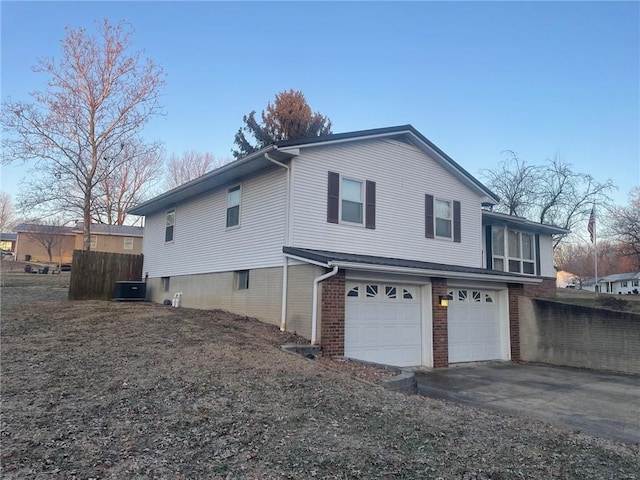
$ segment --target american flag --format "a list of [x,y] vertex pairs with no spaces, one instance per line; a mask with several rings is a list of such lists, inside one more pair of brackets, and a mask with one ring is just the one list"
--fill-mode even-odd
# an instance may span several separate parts
[[588,224],[588,231],[590,235],[590,239],[592,243],[594,242],[595,222],[595,204],[592,208]]

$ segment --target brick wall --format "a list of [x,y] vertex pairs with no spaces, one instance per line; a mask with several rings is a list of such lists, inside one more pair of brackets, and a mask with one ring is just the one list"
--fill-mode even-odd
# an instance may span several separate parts
[[440,306],[440,296],[447,296],[447,280],[443,278],[431,278],[432,292],[432,299],[433,351],[433,365],[435,368],[444,367],[448,367],[448,330],[447,307]]
[[594,369],[623,372],[629,374],[640,374],[640,314],[567,304],[555,301],[522,297],[520,303],[522,359],[527,361]]
[[321,305],[321,341],[323,354],[330,356],[344,356],[345,308],[345,278],[344,271],[340,270],[337,274],[322,282]]
[[511,360],[517,362],[521,360],[520,343],[520,325],[519,304],[519,300],[523,293],[524,289],[522,284],[509,284],[508,287],[509,321]]
[[528,297],[541,298],[546,298],[555,297],[557,292],[556,281],[555,277],[544,277],[541,283],[532,285],[530,284],[525,285],[524,288],[523,294]]

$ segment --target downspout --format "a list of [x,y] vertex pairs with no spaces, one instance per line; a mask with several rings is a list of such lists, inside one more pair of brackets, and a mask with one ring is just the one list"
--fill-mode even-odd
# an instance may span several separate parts
[[311,337],[311,345],[317,345],[317,335],[316,331],[317,327],[317,317],[318,295],[318,289],[319,283],[337,274],[339,269],[337,265],[333,267],[332,271],[326,273],[314,279],[313,284],[312,316]]
[[[286,193],[285,224],[285,228],[284,245],[287,246],[289,235],[290,193],[290,168],[289,166],[278,161],[269,156],[268,152],[265,152],[264,156],[269,161],[277,165],[286,169]],[[286,328],[287,298],[288,282],[288,258],[285,256],[283,260],[282,294],[281,305],[281,317],[280,330],[284,332]]]

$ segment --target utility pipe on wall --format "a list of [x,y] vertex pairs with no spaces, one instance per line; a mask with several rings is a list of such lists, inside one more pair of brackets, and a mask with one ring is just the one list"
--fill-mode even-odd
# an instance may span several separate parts
[[311,344],[316,346],[317,342],[317,317],[318,295],[318,289],[319,283],[337,274],[339,269],[339,266],[334,266],[332,271],[326,273],[314,279],[313,284],[312,316],[311,339]]
[[[286,246],[288,242],[289,231],[290,199],[290,167],[270,157],[268,153],[263,154],[266,159],[275,164],[286,169],[286,196],[285,219],[285,226],[284,245]],[[283,262],[282,296],[281,303],[281,319],[280,330],[285,332],[286,328],[287,298],[288,282],[288,259],[285,255]]]

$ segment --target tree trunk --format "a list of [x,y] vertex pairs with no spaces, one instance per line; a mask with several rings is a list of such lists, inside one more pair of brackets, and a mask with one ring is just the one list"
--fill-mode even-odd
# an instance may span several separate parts
[[91,220],[90,199],[91,201],[91,189],[87,188],[85,192],[84,198],[83,211],[83,250],[88,251],[90,250],[91,238],[90,230]]

